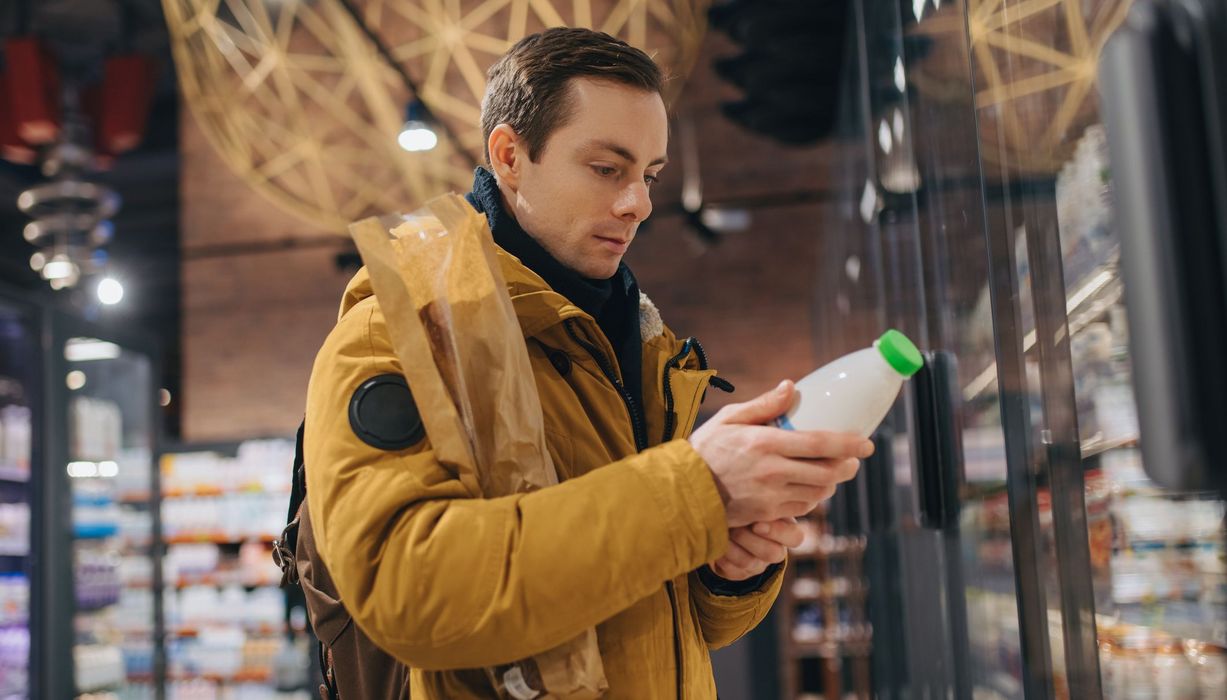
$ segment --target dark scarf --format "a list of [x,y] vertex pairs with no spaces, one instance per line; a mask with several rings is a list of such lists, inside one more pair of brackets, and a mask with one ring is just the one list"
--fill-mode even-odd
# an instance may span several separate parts
[[478,212],[485,214],[497,244],[542,278],[550,287],[594,318],[614,349],[626,388],[638,405],[642,406],[641,368],[642,364],[639,318],[639,290],[633,274],[624,262],[612,277],[603,281],[586,278],[560,263],[521,227],[509,210],[505,210],[495,177],[488,171],[480,167],[476,169],[472,191],[465,197]]

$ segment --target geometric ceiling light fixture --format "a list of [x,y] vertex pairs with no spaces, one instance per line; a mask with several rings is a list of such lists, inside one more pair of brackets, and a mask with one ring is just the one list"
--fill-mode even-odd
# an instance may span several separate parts
[[[1097,117],[1095,90],[1098,59],[1108,38],[1123,23],[1133,0],[966,0],[966,4],[934,2],[930,10],[922,0],[916,6],[917,23],[910,29],[911,34],[942,39],[932,42],[933,52],[913,67],[913,76],[922,91],[937,99],[965,94],[967,48],[974,64],[974,104],[978,114],[984,158],[1032,174],[1055,175],[1072,155],[1078,138]],[[952,38],[966,36],[966,44]]]
[[[471,184],[472,168],[484,150],[478,121],[487,68],[521,37],[552,26],[584,26],[604,31],[648,52],[672,79],[667,84],[667,101],[677,96],[694,62],[707,25],[708,0],[292,0],[163,0],[182,94],[202,132],[227,165],[251,187],[286,210],[313,224],[342,233],[349,222],[373,213],[412,210],[431,197],[449,191],[465,191]],[[407,150],[396,145],[406,123],[406,105],[417,99],[438,123],[436,146],[425,150]]]

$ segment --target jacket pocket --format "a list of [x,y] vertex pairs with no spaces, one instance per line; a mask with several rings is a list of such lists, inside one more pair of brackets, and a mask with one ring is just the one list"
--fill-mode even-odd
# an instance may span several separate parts
[[665,378],[667,394],[672,396],[672,410],[666,404],[666,430],[663,441],[688,437],[694,426],[703,397],[712,377],[716,375],[715,370],[677,369],[671,368],[665,370],[666,374]]

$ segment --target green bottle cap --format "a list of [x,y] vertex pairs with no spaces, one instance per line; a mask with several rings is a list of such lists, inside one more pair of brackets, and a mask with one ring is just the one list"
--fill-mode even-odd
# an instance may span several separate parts
[[902,332],[892,329],[884,333],[876,343],[878,349],[888,364],[903,376],[909,378],[918,372],[924,363],[922,355],[913,343]]

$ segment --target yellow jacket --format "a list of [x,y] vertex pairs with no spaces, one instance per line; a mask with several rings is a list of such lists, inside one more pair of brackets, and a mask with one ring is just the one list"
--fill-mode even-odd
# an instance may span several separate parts
[[[778,572],[757,592],[735,597],[711,594],[693,571],[723,555],[729,543],[723,505],[708,467],[686,440],[713,371],[699,369],[699,359],[661,325],[643,343],[643,405],[649,448],[637,454],[627,407],[589,348],[611,359],[615,354],[596,322],[513,257],[500,251],[500,262],[527,345],[542,404],[547,444],[562,483],[536,492],[489,499],[474,498],[433,458],[428,439],[402,451],[381,451],[357,438],[347,418],[350,398],[365,379],[402,371],[364,269],[346,289],[338,322],[318,354],[309,385],[304,443],[308,498],[318,550],[355,622],[376,644],[410,667],[413,700],[493,697],[481,667],[511,662],[550,649],[595,625],[612,699],[716,698],[709,651],[735,641],[763,619],[778,593],[781,576]],[[662,443],[666,430],[666,381],[673,399],[674,439]]]

